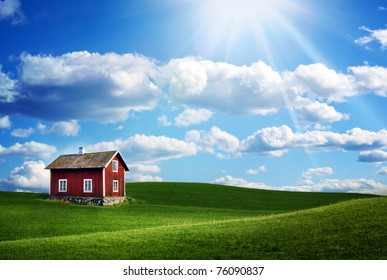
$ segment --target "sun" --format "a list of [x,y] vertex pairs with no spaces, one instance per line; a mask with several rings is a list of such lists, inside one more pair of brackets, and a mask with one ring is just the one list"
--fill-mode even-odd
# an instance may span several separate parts
[[280,46],[282,52],[287,46],[281,45],[282,37],[291,38],[295,43],[294,45],[303,49],[310,56],[318,57],[317,52],[304,36],[295,23],[297,18],[310,16],[306,5],[301,5],[299,0],[208,0],[206,1],[195,1],[197,8],[194,13],[198,23],[198,27],[192,41],[196,41],[200,48],[209,54],[223,52],[226,56],[230,53],[242,52],[248,48],[252,48],[256,46],[265,57],[269,57],[268,62],[274,58],[275,47]]
[[217,24],[221,27],[230,27],[239,29],[250,28],[256,25],[262,24],[275,16],[275,12],[278,8],[273,1],[253,0],[209,0],[205,8],[212,14]]

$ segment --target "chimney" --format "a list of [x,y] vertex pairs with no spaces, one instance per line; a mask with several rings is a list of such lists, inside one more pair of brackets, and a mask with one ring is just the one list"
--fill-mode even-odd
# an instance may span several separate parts
[[83,155],[84,153],[83,147],[79,147],[79,155]]

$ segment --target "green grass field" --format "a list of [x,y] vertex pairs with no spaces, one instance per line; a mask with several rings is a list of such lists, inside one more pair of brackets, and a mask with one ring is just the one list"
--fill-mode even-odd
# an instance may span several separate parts
[[186,183],[127,183],[127,196],[133,198],[132,203],[126,203],[116,206],[102,207],[79,205],[66,202],[48,200],[44,194],[0,192],[0,259],[361,259],[387,259],[387,197],[356,194],[283,192],[248,189],[217,185]]

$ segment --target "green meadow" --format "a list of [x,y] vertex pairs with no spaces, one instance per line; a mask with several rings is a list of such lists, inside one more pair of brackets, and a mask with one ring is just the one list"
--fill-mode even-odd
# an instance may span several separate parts
[[194,259],[387,259],[387,197],[357,194],[339,193],[313,193],[258,190],[219,185],[192,183],[131,183],[126,185],[128,201],[120,205],[105,207],[82,205],[47,199],[47,194],[0,192],[0,259]]

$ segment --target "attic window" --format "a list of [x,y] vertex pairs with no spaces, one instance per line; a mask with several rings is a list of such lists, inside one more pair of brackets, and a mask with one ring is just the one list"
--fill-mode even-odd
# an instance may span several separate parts
[[113,160],[112,162],[112,166],[113,172],[118,172],[118,161],[117,160]]

